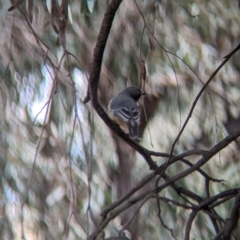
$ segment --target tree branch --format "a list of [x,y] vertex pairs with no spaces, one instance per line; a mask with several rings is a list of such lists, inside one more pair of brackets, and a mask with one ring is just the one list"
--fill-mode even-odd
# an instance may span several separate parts
[[150,169],[155,170],[157,169],[157,165],[152,159],[150,155],[148,150],[142,147],[137,143],[130,139],[127,134],[122,131],[119,126],[112,121],[110,119],[103,109],[99,102],[98,97],[98,93],[97,93],[103,57],[104,52],[107,41],[116,12],[120,5],[123,0],[112,0],[108,6],[102,22],[101,28],[99,33],[93,55],[93,60],[90,73],[88,91],[87,95],[84,101],[86,104],[91,98],[92,105],[95,110],[109,128],[113,131],[126,142],[144,157],[150,168]]

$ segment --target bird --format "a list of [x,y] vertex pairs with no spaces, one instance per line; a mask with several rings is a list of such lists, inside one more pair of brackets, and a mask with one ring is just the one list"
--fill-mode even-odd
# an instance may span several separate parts
[[141,140],[140,133],[138,128],[140,124],[140,112],[138,104],[138,100],[139,100],[141,96],[146,95],[145,93],[141,91],[138,87],[132,86],[130,86],[125,88],[109,101],[108,108],[108,114],[111,119],[117,124],[119,125],[124,132],[128,134],[131,139],[137,140]]

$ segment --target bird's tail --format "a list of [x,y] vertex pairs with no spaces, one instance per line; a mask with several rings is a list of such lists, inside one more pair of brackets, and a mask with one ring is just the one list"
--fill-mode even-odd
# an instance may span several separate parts
[[137,125],[133,125],[135,126],[129,126],[129,136],[131,139],[140,140],[141,140],[141,138],[139,130]]

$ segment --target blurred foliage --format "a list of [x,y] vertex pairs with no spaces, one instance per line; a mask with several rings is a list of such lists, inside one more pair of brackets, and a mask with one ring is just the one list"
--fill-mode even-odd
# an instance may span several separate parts
[[[20,239],[22,234],[21,225],[21,210],[24,216],[24,232],[26,239],[86,239],[95,227],[93,219],[98,219],[103,209],[116,200],[118,191],[115,176],[122,174],[119,170],[119,156],[116,146],[117,139],[113,137],[110,130],[94,112],[89,102],[86,106],[82,103],[87,91],[87,79],[90,69],[94,47],[104,14],[109,1],[68,1],[68,19],[66,31],[66,49],[70,54],[66,57],[62,47],[57,46],[58,36],[53,26],[57,16],[50,15],[52,4],[50,0],[33,2],[32,23],[28,20],[30,13],[25,2],[11,12],[6,11],[11,5],[10,1],[1,0],[0,21],[1,32],[0,45],[0,88],[0,132],[0,225],[1,239]],[[153,111],[143,133],[142,145],[153,151],[169,152],[196,96],[213,71],[218,67],[222,60],[239,42],[239,11],[237,1],[194,1],[188,0],[180,5],[180,1],[136,1],[145,19],[144,21],[134,1],[123,1],[115,17],[105,51],[99,90],[99,96],[104,108],[110,98],[128,84],[138,85],[139,81],[138,66],[140,55],[145,59],[148,72],[146,90],[150,99],[154,99],[151,105],[144,107]],[[208,149],[225,137],[229,133],[240,125],[240,86],[239,75],[240,63],[238,52],[218,74],[201,97],[185,130],[174,150],[175,155],[194,148]],[[239,140],[229,145],[202,168],[212,177],[226,180],[222,183],[211,183],[210,191],[212,195],[234,187],[239,187]],[[159,221],[156,199],[152,199],[144,204],[138,215],[138,239],[172,239],[171,233]],[[161,213],[164,223],[171,228],[176,239],[183,239],[186,221],[191,211],[161,201]],[[208,217],[202,213],[196,217],[192,227],[191,239],[212,239],[216,233]],[[189,189],[202,197],[206,196],[204,177],[196,172],[177,182],[181,185]],[[140,155],[136,154],[132,171],[132,181],[137,183],[150,172],[147,165]],[[105,229],[105,238],[116,234],[121,228],[119,215]],[[217,207],[218,214],[225,220],[229,217],[233,199]],[[167,172],[171,177],[188,167],[182,163],[175,163],[168,168]],[[161,196],[181,200],[173,190],[168,188],[161,192]],[[154,188],[155,180],[146,185],[144,190]],[[166,159],[156,158],[157,165],[163,163]],[[188,159],[193,163],[199,158],[195,156]],[[149,30],[143,27],[145,20]],[[75,215],[70,213],[75,206]],[[240,228],[235,231],[240,237]]]

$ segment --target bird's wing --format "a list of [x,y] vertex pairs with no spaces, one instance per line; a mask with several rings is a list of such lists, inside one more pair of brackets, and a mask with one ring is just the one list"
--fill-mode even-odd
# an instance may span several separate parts
[[128,124],[130,123],[129,121],[131,120],[136,121],[137,125],[139,125],[140,121],[140,117],[139,108],[136,102],[132,99],[128,97],[124,96],[123,97],[119,95],[111,100],[110,101],[108,107],[109,113],[120,120]]

